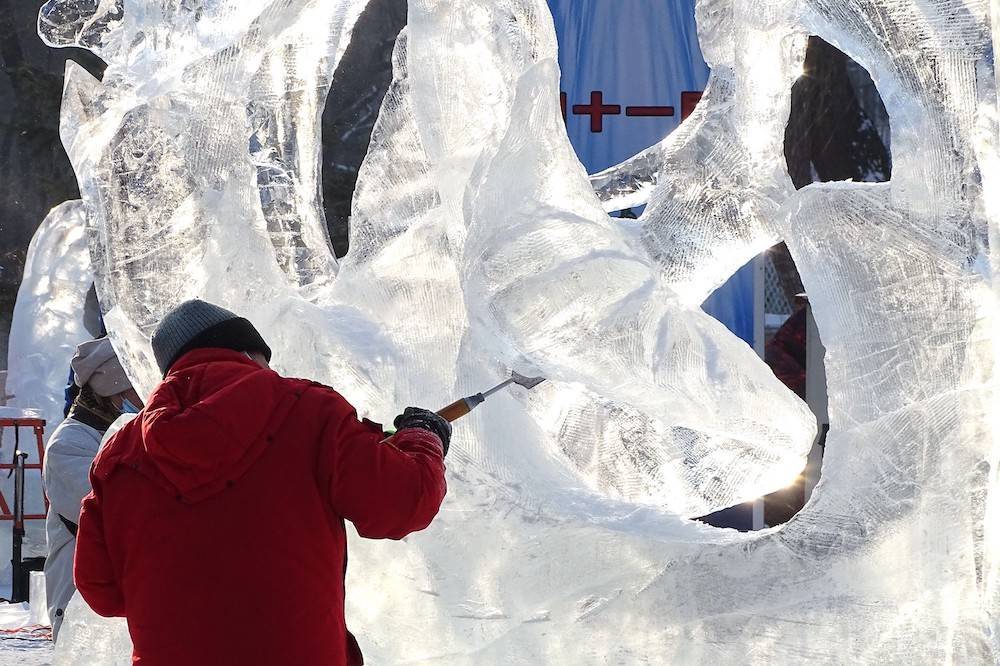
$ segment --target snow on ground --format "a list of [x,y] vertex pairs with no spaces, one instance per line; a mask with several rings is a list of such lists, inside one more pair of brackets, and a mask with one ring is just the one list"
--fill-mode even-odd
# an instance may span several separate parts
[[11,604],[0,604],[0,665],[35,666],[49,666],[53,659],[53,645],[51,641],[51,631],[49,627],[32,624],[33,620],[31,610],[27,603]]

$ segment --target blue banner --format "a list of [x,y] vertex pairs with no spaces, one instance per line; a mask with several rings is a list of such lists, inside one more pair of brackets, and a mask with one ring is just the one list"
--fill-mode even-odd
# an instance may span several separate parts
[[[702,56],[697,37],[694,0],[549,0],[560,45],[561,89],[568,134],[583,164],[593,174],[615,165],[662,140],[691,112],[707,82],[710,71]],[[754,288],[753,271],[748,266],[706,301],[705,309],[748,343],[754,344]]]

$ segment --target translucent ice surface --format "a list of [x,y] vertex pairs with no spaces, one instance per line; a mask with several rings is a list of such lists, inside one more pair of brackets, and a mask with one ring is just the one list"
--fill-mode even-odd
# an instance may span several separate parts
[[[329,382],[374,419],[390,419],[403,404],[441,405],[494,382],[511,368],[552,379],[533,392],[504,395],[458,426],[444,511],[431,530],[401,544],[353,543],[347,615],[372,662],[525,663],[993,663],[998,659],[995,405],[996,303],[992,238],[998,211],[996,91],[987,0],[702,0],[697,7],[702,43],[713,73],[705,99],[681,129],[642,155],[590,180],[571,150],[559,113],[555,30],[543,0],[410,0],[408,27],[395,46],[395,73],[355,195],[350,254],[338,266],[329,248],[317,192],[320,106],[364,0],[125,0],[121,3],[50,0],[41,11],[40,31],[51,45],[91,47],[110,63],[103,83],[71,64],[64,97],[63,138],[79,178],[91,231],[93,261],[109,328],[135,381],[147,391],[157,380],[146,337],[170,306],[195,295],[225,304],[258,322],[282,371]],[[698,309],[704,298],[749,259],[779,239],[787,242],[804,277],[827,350],[831,424],[822,482],[808,507],[783,528],[742,536],[684,520],[782,488],[800,471],[816,431],[813,416],[746,347]],[[894,177],[889,184],[822,184],[795,193],[783,157],[784,127],[810,33],[837,46],[871,71],[893,122]],[[611,220],[604,210],[649,201],[642,220]],[[106,640],[105,662],[124,660],[128,647]]]
[[62,420],[64,398],[60,389],[67,384],[71,360],[79,343],[93,337],[84,326],[84,310],[87,293],[93,283],[83,202],[71,201],[56,207],[38,229],[29,248],[23,277],[14,313],[10,338],[8,392],[16,397],[9,402],[14,407],[39,410],[52,429]]
[[130,663],[132,647],[125,618],[101,618],[86,603],[77,592],[72,598],[66,608],[66,619],[60,630],[58,648],[53,662],[58,666],[90,666],[96,664],[120,664],[125,665]]
[[[29,247],[23,276],[14,311],[9,341],[7,391],[14,396],[7,404],[15,412],[32,411],[47,422],[46,436],[62,421],[65,401],[63,390],[68,382],[71,360],[79,343],[92,337],[85,327],[84,312],[86,297],[94,279],[88,249],[84,204],[80,201],[69,201],[54,208],[39,227]],[[25,473],[26,514],[45,514],[40,475],[36,470]],[[28,521],[26,555],[45,556],[44,521]],[[20,429],[20,448],[29,454],[28,463],[39,463],[32,429]],[[12,429],[4,429],[0,454],[0,460],[11,462],[14,456],[15,440]],[[3,473],[0,477],[0,488],[9,504],[13,494],[13,479]],[[0,530],[0,552],[10,552],[11,530]]]

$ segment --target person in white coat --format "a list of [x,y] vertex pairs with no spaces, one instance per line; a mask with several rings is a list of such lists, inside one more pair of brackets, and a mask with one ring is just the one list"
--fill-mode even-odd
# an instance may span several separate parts
[[142,404],[130,383],[108,338],[101,338],[80,344],[72,361],[74,380],[80,391],[73,403],[68,416],[53,432],[46,447],[43,475],[49,506],[46,522],[47,544],[47,559],[44,567],[48,608],[53,627],[53,641],[57,639],[67,605],[74,594],[73,568],[76,534],[82,500],[91,490],[89,472],[105,432],[122,413],[138,412]]

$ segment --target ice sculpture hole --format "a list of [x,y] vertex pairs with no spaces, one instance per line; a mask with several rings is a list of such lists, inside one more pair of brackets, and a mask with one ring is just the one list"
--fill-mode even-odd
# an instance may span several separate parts
[[[782,243],[768,250],[763,257],[764,265],[765,361],[784,386],[810,405],[822,425],[828,421],[824,408],[826,396],[825,354],[812,318],[810,307],[798,269],[786,245]],[[785,524],[804,508],[813,489],[820,479],[825,441],[825,427],[821,425],[822,436],[815,442],[808,463],[801,469],[791,470],[795,480],[786,487],[762,498],[759,504],[747,503],[727,508],[703,517],[700,521],[715,527],[746,531]]]
[[392,80],[392,52],[397,36],[406,23],[406,0],[372,0],[359,18],[353,35],[363,37],[352,39],[335,74],[328,98],[337,102],[326,104],[323,115],[322,193],[329,235],[337,258],[347,255],[349,222],[352,201],[360,167],[368,151],[372,133],[383,99]]
[[[885,105],[868,71],[840,50],[814,35],[809,42],[803,75],[793,88],[791,110],[785,138],[785,150],[789,173],[798,190],[814,182],[852,180],[858,182],[888,182],[892,176],[891,129]],[[767,321],[767,363],[786,386],[810,404],[820,423],[820,437],[816,443],[808,464],[794,484],[763,499],[764,525],[771,526],[784,524],[802,510],[821,474],[827,426],[824,354],[794,260],[784,243],[769,250],[766,257],[765,310]],[[732,523],[748,522],[752,504],[707,516],[706,523],[727,526]]]
[[[852,180],[858,182],[888,182],[892,176],[891,135],[889,119],[882,99],[869,73],[839,49],[817,37],[812,37],[809,42],[803,75],[793,88],[790,118],[786,129],[785,150],[789,173],[798,190],[817,182]],[[767,363],[786,386],[812,405],[820,423],[825,424],[825,373],[822,348],[812,322],[807,298],[794,261],[786,246],[782,244],[770,249],[765,258],[765,312],[767,324]],[[814,447],[810,462],[791,486],[763,498],[763,524],[770,527],[784,524],[804,508],[812,489],[820,478],[826,425],[821,425],[823,434]],[[747,531],[761,525],[759,512],[755,522],[753,503],[727,508],[703,518],[710,525]]]
[[834,46],[815,36],[810,38],[803,75],[793,87],[791,112],[785,136],[785,152],[789,173],[798,190],[813,182],[852,180],[858,182],[888,182],[892,176],[891,132],[888,114],[882,99],[868,71]]
[[767,253],[765,271],[765,303],[767,339],[765,361],[782,383],[790,390],[808,403],[819,421],[821,435],[815,443],[808,462],[793,484],[763,499],[764,524],[772,527],[786,523],[803,509],[814,487],[821,477],[827,417],[825,408],[826,398],[825,355],[797,267],[786,245],[780,243]]

